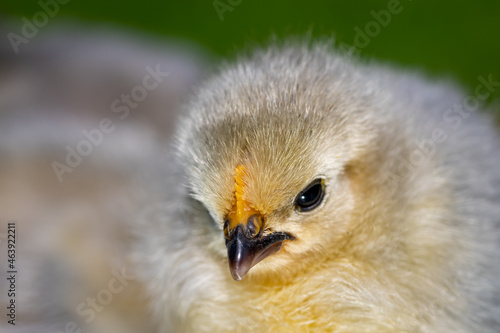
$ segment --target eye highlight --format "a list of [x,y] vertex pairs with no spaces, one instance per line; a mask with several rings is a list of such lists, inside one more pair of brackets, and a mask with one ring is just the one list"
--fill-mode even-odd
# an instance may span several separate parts
[[302,191],[298,195],[295,200],[295,206],[298,212],[305,212],[310,211],[317,207],[322,201],[324,196],[325,188],[324,179],[320,179],[318,178],[313,181]]

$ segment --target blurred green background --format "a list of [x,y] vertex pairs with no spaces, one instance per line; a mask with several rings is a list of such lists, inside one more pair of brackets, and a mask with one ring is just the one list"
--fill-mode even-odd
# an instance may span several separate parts
[[[72,0],[60,7],[60,11],[55,19],[76,19],[88,22],[110,23],[157,35],[180,37],[200,44],[220,57],[231,57],[240,49],[252,44],[265,42],[273,34],[282,37],[290,35],[302,35],[309,31],[315,36],[334,36],[339,44],[355,45],[356,27],[366,33],[367,24],[375,19],[372,12],[387,10],[391,0],[353,1],[334,1],[320,0],[298,1],[232,0],[182,1],[148,0],[136,1],[126,0],[120,1]],[[363,57],[373,57],[404,65],[410,65],[441,76],[451,76],[466,86],[472,94],[479,82],[477,78],[480,74],[485,77],[492,74],[495,81],[500,81],[500,1],[466,1],[401,0],[398,8],[401,12],[391,15],[391,22],[384,27],[379,24],[380,31],[370,39],[368,44],[358,49]],[[11,17],[30,17],[41,8],[37,1],[15,0],[3,0],[0,7],[3,13]],[[498,101],[500,94],[500,87],[494,91],[493,98]],[[376,28],[372,22],[371,31]]]

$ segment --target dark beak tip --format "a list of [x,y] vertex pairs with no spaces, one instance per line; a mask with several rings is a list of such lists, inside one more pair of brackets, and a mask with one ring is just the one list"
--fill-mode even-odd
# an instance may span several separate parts
[[230,271],[233,279],[237,281],[241,281],[247,274],[252,267],[253,266],[251,261],[246,260],[242,260],[240,261],[230,261]]
[[240,273],[236,270],[232,271],[231,272],[232,278],[236,281],[241,281],[246,275],[246,273],[242,274],[238,274]]
[[228,243],[228,254],[229,266],[231,274],[234,280],[239,281],[243,279],[246,275],[252,266],[253,259],[254,255],[251,249],[240,237],[234,239]]
[[280,250],[284,240],[294,238],[288,234],[282,233],[276,233],[261,239],[248,239],[245,235],[241,226],[238,226],[233,233],[233,239],[229,240],[226,240],[227,251],[230,271],[232,278],[236,281],[241,281],[253,266],[270,255]]

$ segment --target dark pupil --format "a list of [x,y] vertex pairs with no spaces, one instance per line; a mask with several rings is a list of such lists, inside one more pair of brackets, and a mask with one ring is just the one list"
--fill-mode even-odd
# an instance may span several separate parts
[[304,191],[300,194],[296,203],[303,211],[314,208],[321,201],[323,189],[320,182],[313,185]]

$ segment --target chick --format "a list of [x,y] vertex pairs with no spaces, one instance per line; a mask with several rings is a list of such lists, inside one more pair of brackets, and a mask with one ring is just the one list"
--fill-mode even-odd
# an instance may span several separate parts
[[163,203],[145,213],[139,226],[141,239],[135,254],[140,262],[138,274],[147,286],[160,332],[496,332],[500,331],[500,239],[500,141],[490,119],[472,112],[466,118],[450,111],[455,104],[464,104],[465,94],[449,83],[430,81],[414,73],[405,73],[380,65],[360,62],[336,53],[329,45],[289,44],[264,49],[227,66],[201,87],[187,105],[188,115],[180,124],[177,139],[177,173],[167,181],[169,190]]

